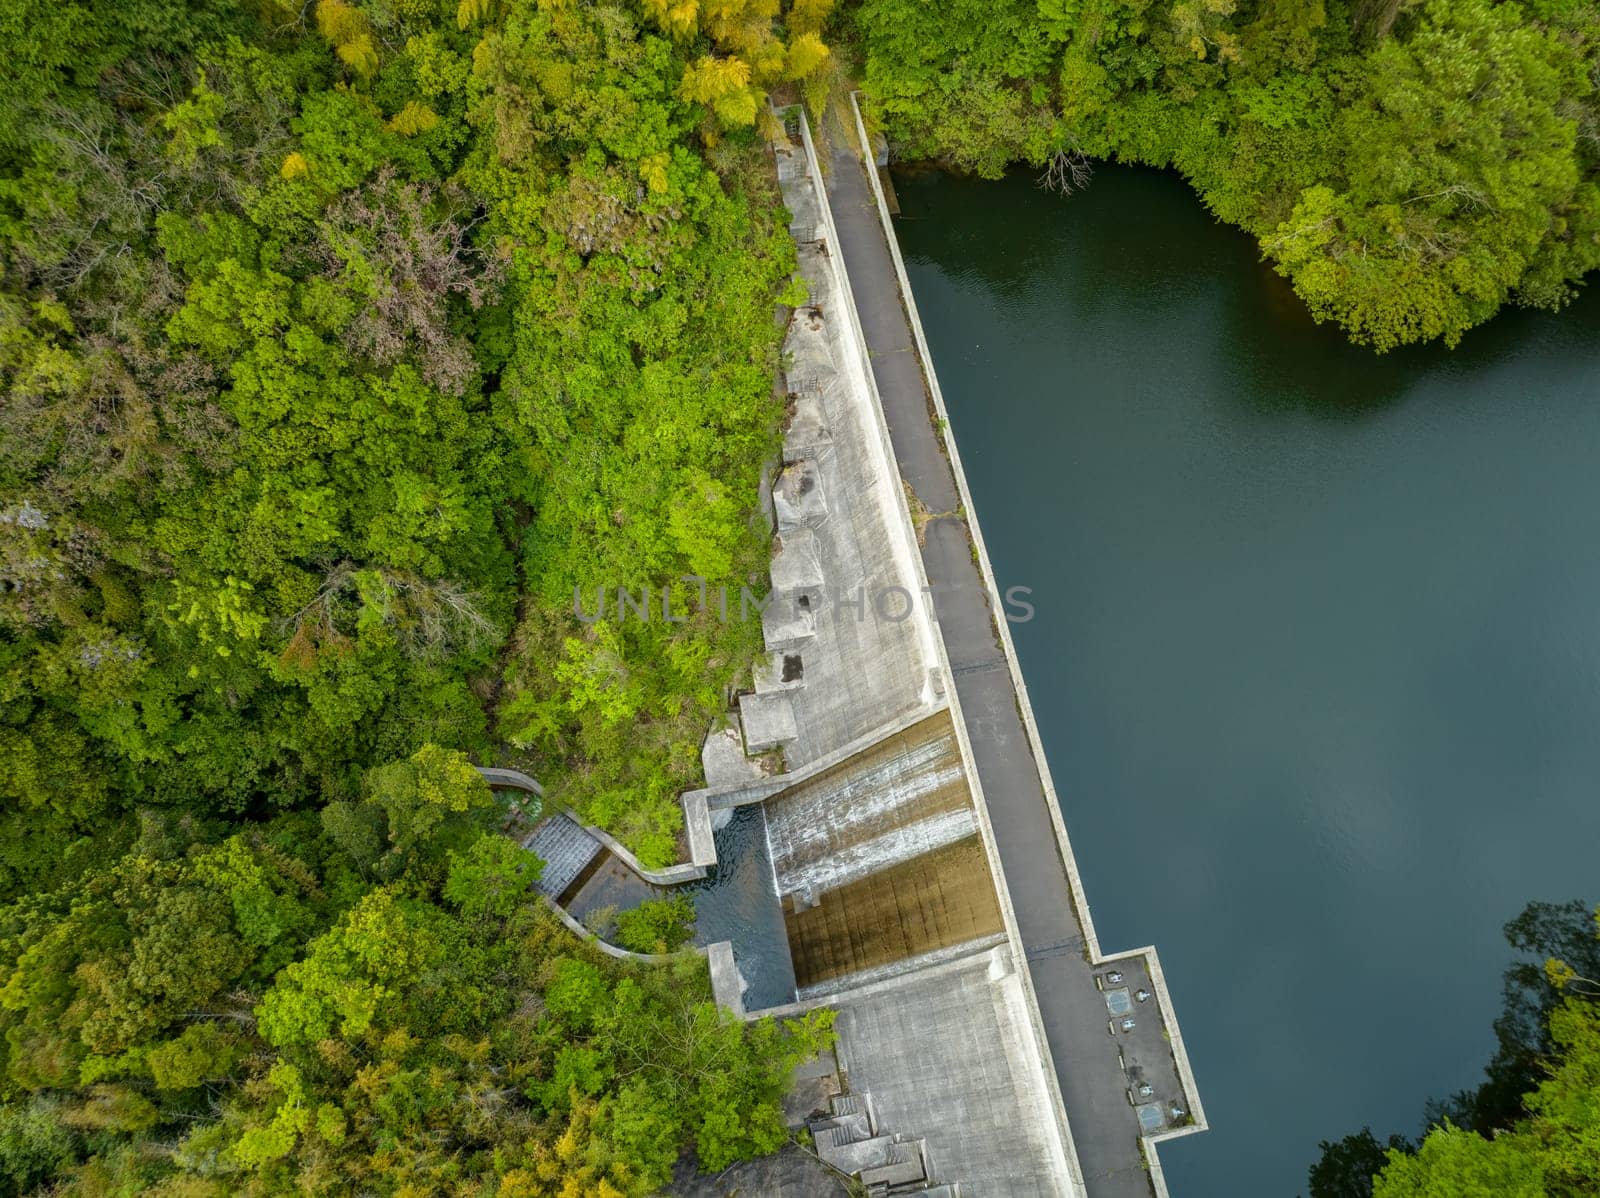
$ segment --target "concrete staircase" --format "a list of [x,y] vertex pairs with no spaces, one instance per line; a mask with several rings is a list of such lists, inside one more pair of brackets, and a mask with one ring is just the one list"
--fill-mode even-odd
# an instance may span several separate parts
[[523,842],[523,847],[533,852],[544,861],[545,867],[537,886],[542,893],[557,901],[601,852],[602,844],[567,815],[558,813],[542,821]]
[[960,1198],[959,1186],[935,1185],[929,1175],[926,1140],[905,1138],[879,1129],[869,1093],[838,1094],[830,1100],[828,1115],[807,1122],[818,1156],[831,1167],[859,1178],[870,1198],[892,1195],[922,1194],[947,1198]]

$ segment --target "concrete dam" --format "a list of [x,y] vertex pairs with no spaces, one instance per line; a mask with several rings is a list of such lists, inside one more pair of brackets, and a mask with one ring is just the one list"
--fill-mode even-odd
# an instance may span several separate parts
[[[1204,1114],[1155,949],[1101,952],[962,473],[862,123],[830,130],[825,168],[804,115],[794,108],[773,157],[808,297],[789,319],[784,349],[788,418],[770,492],[772,601],[761,614],[766,652],[728,727],[712,732],[701,751],[707,786],[683,796],[690,861],[649,872],[601,831],[577,828],[595,843],[570,845],[573,830],[548,819],[540,832],[562,856],[560,905],[580,914],[626,889],[687,885],[703,926],[727,939],[702,938],[719,1003],[750,1019],[826,1006],[837,1011],[835,1053],[800,1079],[799,1098],[819,1156],[875,1193],[1165,1198],[1158,1143],[1205,1128]],[[727,895],[743,905],[738,919],[722,919]]]
[[[796,993],[778,1012],[825,1004],[839,1011],[839,1073],[851,1094],[870,1094],[875,1129],[918,1138],[927,1186],[952,1193],[1140,1198],[1167,1194],[1156,1145],[1205,1128],[1205,1116],[1155,949],[1106,955],[1099,945],[962,471],[860,114],[830,133],[825,166],[803,113],[789,110],[789,139],[773,151],[809,300],[791,317],[784,349],[789,410],[782,459],[772,490],[774,604],[762,616],[768,656],[739,705],[737,727],[707,740],[707,789],[690,796],[714,822],[728,809],[759,803]],[[736,948],[723,974],[724,988],[741,987]]]

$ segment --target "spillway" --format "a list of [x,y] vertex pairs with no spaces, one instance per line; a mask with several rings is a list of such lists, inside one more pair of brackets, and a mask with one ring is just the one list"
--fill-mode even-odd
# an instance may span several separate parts
[[810,897],[854,883],[867,876],[975,835],[976,827],[953,728],[947,711],[941,711],[784,793],[768,804],[768,833],[778,894]]

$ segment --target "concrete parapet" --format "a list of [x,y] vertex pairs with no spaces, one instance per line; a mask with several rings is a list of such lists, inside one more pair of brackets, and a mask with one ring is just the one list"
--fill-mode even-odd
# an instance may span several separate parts
[[686,793],[685,798],[698,794],[704,796],[711,812],[720,812],[758,803],[790,786],[788,774],[779,774],[734,787],[724,788],[706,788]]
[[[704,806],[698,806],[696,811],[701,827],[697,828],[689,822],[691,818],[686,802],[685,813],[691,850],[691,860],[686,863],[654,870],[643,867],[634,854],[612,836],[600,829],[584,824],[585,829],[633,871],[646,881],[659,885],[672,885],[698,880],[706,876],[716,859],[709,819]],[[696,853],[696,839],[702,840],[704,846]],[[708,855],[710,859],[703,861],[694,858]]]
[[847,742],[834,751],[816,758],[793,770],[754,781],[719,787],[714,785],[685,795],[704,794],[712,811],[719,811],[763,801],[818,775],[878,743],[907,729],[943,709],[943,704],[915,708]]
[[[541,895],[546,904],[575,935],[587,942],[603,953],[616,959],[651,964],[665,964],[674,959],[672,955],[636,953],[609,943],[586,928],[550,897]],[[697,946],[688,946],[680,951],[704,954],[707,950]],[[743,1017],[742,1001],[735,1013]]]
[[703,791],[683,795],[682,802],[690,854],[689,864],[705,872],[717,862],[717,856],[708,804]]
[[525,790],[542,797],[544,793],[542,786],[529,775],[519,770],[501,767],[480,767],[475,769],[491,787],[509,787]]

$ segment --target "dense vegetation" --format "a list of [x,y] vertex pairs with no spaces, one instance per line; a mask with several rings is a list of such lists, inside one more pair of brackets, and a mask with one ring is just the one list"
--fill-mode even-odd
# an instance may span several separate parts
[[[0,404],[0,1193],[59,1182],[81,1193],[648,1193],[685,1146],[712,1168],[782,1139],[775,1103],[789,1062],[826,1034],[815,1024],[743,1030],[710,1004],[701,966],[638,972],[594,957],[525,894],[538,864],[494,832],[499,812],[465,758],[513,755],[567,802],[657,863],[676,855],[679,790],[696,780],[699,742],[758,643],[759,629],[702,613],[683,624],[577,620],[574,587],[662,585],[685,574],[757,584],[767,552],[754,498],[777,435],[775,304],[792,295],[793,256],[756,126],[769,87],[815,90],[828,67],[824,2],[689,5],[509,0],[17,0],[0,8]],[[682,913],[668,906],[630,920],[626,938],[655,946],[683,939]]]
[[1089,158],[1113,158],[1181,170],[1217,217],[1248,230],[1314,313],[1380,349],[1438,337],[1451,344],[1507,302],[1557,308],[1600,257],[1600,9],[1589,0],[986,0],[862,0],[854,12],[874,108],[906,156],[938,158],[989,176],[1016,159],[1044,166],[1067,188],[1083,179]]
[[1322,1156],[1309,1172],[1310,1198],[1502,1198],[1580,1198],[1600,1191],[1600,914],[1579,901],[1563,904],[1533,903],[1505,928],[1506,939],[1521,956],[1505,972],[1503,1012],[1495,1024],[1497,1049],[1480,1086],[1429,1106],[1426,1136],[1417,1144],[1396,1133],[1381,1144],[1368,1128],[1322,1147]]
[[74,881],[10,905],[0,923],[6,966],[0,1001],[5,1070],[0,1118],[0,1193],[24,1193],[59,1178],[75,1193],[203,1195],[290,1193],[500,1194],[504,1197],[650,1194],[665,1180],[686,1143],[708,1169],[780,1147],[786,1135],[778,1105],[791,1069],[826,1038],[827,1018],[747,1028],[712,1004],[700,957],[653,969],[626,969],[581,943],[544,907],[524,901],[540,864],[511,840],[483,827],[497,801],[461,754],[426,746],[409,760],[368,771],[361,799],[243,824],[147,812],[126,852]]
[[[451,6],[375,2],[369,10],[327,0],[303,29],[298,4],[228,21],[216,7],[12,5],[5,35],[26,67],[0,99],[5,283],[0,361],[7,387],[0,521],[6,601],[0,656],[9,711],[0,753],[11,830],[0,856],[19,878],[45,866],[19,836],[49,820],[59,841],[125,799],[257,810],[351,793],[362,765],[404,755],[426,740],[480,752],[502,736],[592,821],[617,831],[655,863],[674,855],[678,791],[698,768],[696,741],[756,643],[753,623],[581,623],[572,616],[574,588],[657,586],[686,573],[734,583],[759,580],[765,545],[751,519],[761,462],[776,448],[774,300],[788,284],[794,260],[757,138],[717,134],[755,121],[757,92],[750,67],[706,83],[697,64],[729,64],[692,25],[671,39],[626,6]],[[765,9],[718,34],[776,57],[776,77],[816,69],[821,43],[791,63]]]

